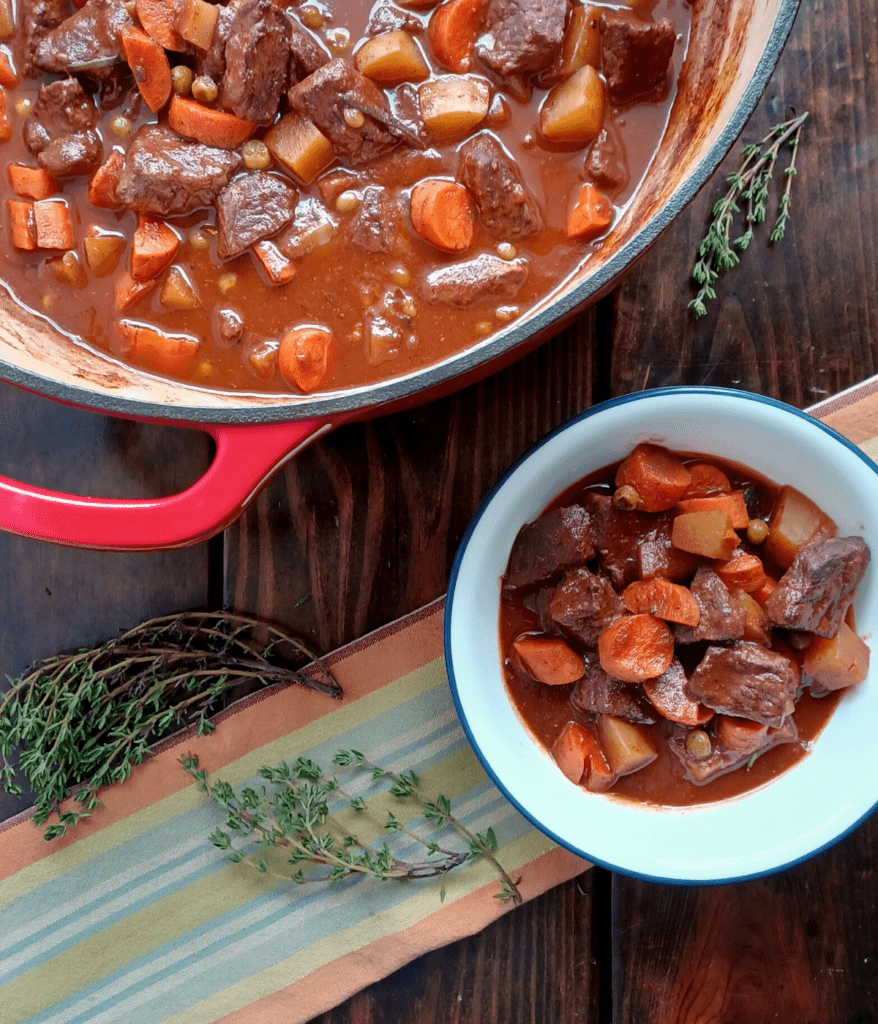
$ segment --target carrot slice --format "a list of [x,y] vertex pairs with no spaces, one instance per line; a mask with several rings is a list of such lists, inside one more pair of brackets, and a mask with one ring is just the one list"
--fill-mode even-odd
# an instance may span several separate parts
[[608,675],[624,682],[639,682],[659,676],[669,668],[674,654],[674,644],[673,635],[665,622],[649,614],[637,614],[618,617],[598,638],[598,652],[601,666]]
[[74,244],[72,228],[66,203],[49,200],[44,200],[33,203],[33,214],[38,248],[70,250]]
[[750,521],[750,517],[744,500],[743,491],[737,490],[730,493],[702,497],[683,499],[678,503],[678,509],[684,513],[712,510],[725,512],[731,517],[733,529],[746,529]]
[[728,561],[718,563],[715,567],[716,572],[727,586],[739,588],[747,592],[754,591],[761,586],[765,576],[763,564],[759,557],[750,553],[736,549]]
[[567,237],[581,239],[587,241],[595,238],[604,233],[611,225],[615,215],[615,210],[610,200],[593,185],[586,183],[581,190],[575,204],[568,214],[565,230]]
[[281,339],[278,355],[278,363],[281,374],[287,381],[306,393],[310,393],[317,388],[328,373],[334,352],[333,335],[326,329],[314,327],[302,327],[289,332]]
[[158,111],[167,101],[172,91],[172,81],[170,65],[165,50],[156,40],[134,25],[126,24],[119,28],[118,33],[126,59],[142,97],[152,112]]
[[566,685],[574,682],[582,677],[585,671],[584,659],[561,638],[546,636],[523,635],[513,642],[513,647],[527,671],[538,681],[547,685]]
[[481,28],[485,0],[447,0],[434,11],[428,25],[428,37],[434,55],[439,62],[448,68],[460,74],[471,69],[473,48]]
[[194,139],[207,145],[225,149],[234,149],[243,143],[253,132],[256,126],[253,122],[243,120],[228,112],[208,107],[196,101],[176,94],[172,96],[168,112],[168,125],[179,134]]
[[12,136],[12,127],[8,117],[5,90],[0,86],[0,143],[8,142]]
[[759,605],[764,607],[766,601],[778,584],[776,580],[766,574],[761,584],[756,588],[748,593]]
[[638,499],[636,507],[639,511],[654,512],[670,509],[678,502],[689,485],[691,477],[684,465],[674,454],[659,446],[647,443],[637,445],[620,465],[615,478],[616,487],[629,486],[637,492]]
[[140,215],[138,219],[138,225],[134,233],[131,254],[131,276],[136,281],[143,281],[155,278],[173,262],[179,247],[179,239],[175,232],[165,223],[150,216]]
[[10,187],[18,194],[33,200],[41,200],[46,199],[62,189],[60,185],[47,170],[19,164],[9,164],[7,168],[7,174]]
[[13,88],[18,85],[20,80],[13,68],[9,56],[4,52],[0,51],[0,86]]
[[706,497],[718,494],[730,493],[732,489],[729,479],[723,471],[709,463],[692,463],[686,466],[691,476],[690,484],[683,496],[684,499]]
[[33,250],[37,248],[36,231],[33,210],[33,203],[21,200],[8,199],[7,204],[10,226],[10,232],[12,243],[16,248],[23,250]]
[[175,28],[182,4],[182,0],[136,0],[136,11],[138,19],[145,32],[155,40],[164,49],[186,53],[191,52],[191,47]]
[[625,588],[622,594],[622,602],[629,611],[636,614],[647,613],[664,620],[690,626],[697,626],[700,620],[700,607],[689,589],[661,578],[651,580],[635,581]]
[[296,273],[296,265],[279,249],[277,245],[269,240],[264,240],[253,245],[253,252],[272,284],[279,285],[285,284],[292,280]]
[[554,759],[565,776],[576,784],[580,784],[584,779],[587,790],[597,792],[604,791],[610,787],[615,779],[597,742],[588,730],[579,723],[570,721],[566,724],[553,745],[551,752]]
[[183,335],[170,335],[151,327],[123,320],[116,324],[117,331],[128,347],[125,355],[152,369],[169,374],[177,374],[185,372],[191,364],[200,345],[197,339]]
[[125,160],[123,155],[115,149],[103,164],[97,169],[89,183],[87,197],[91,204],[100,208],[115,209],[121,205],[118,198],[117,190]]
[[428,179],[417,184],[411,192],[411,212],[412,226],[419,236],[439,249],[449,252],[461,252],[471,245],[475,234],[476,220],[475,206],[467,188],[457,182],[441,179]]
[[116,283],[114,294],[114,302],[116,310],[127,311],[157,286],[159,278],[154,278],[143,281],[136,281],[127,271],[121,273]]

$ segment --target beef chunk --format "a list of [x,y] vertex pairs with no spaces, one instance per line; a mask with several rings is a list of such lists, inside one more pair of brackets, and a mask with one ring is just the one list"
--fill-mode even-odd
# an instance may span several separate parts
[[669,745],[670,749],[686,769],[684,777],[698,786],[704,784],[743,765],[756,753],[761,754],[774,746],[797,741],[798,733],[794,720],[788,716],[779,728],[769,728],[759,746],[745,750],[728,750],[718,746],[706,757],[697,758],[690,753],[686,746],[686,730],[682,729],[670,738]]
[[369,176],[372,181],[389,188],[409,188],[427,177],[448,174],[449,170],[443,157],[434,150],[421,151],[414,149],[398,149],[375,161],[369,166]]
[[372,10],[367,26],[367,34],[373,36],[392,31],[404,30],[412,34],[423,32],[423,26],[413,14],[402,10],[386,0],[381,0]]
[[635,687],[610,677],[597,662],[586,664],[586,674],[577,681],[570,696],[570,702],[574,709],[585,714],[610,714],[634,722],[651,725],[656,719],[638,701]]
[[814,542],[803,547],[766,602],[765,610],[772,624],[792,629],[808,631],[827,638],[835,636],[845,616],[870,560],[870,550],[861,537],[846,537]]
[[265,171],[255,171],[237,178],[223,189],[216,200],[218,233],[217,242],[217,254],[220,260],[236,256],[258,241],[274,235],[293,220],[298,194],[286,181]]
[[224,52],[225,68],[220,96],[222,105],[244,120],[263,123],[273,120],[277,112],[280,98],[288,85],[290,50],[292,35],[291,19],[270,0],[249,0],[237,8],[234,18],[230,26]]
[[582,565],[594,555],[588,514],[579,505],[550,510],[532,522],[521,527],[512,545],[504,587],[508,591],[534,586],[560,576],[568,569]]
[[800,671],[797,665],[784,655],[751,642],[740,641],[727,648],[709,646],[704,657],[689,679],[688,690],[693,698],[720,713],[759,722],[778,729],[793,708],[800,680]]
[[359,205],[348,226],[348,237],[353,244],[370,252],[390,252],[397,242],[400,212],[396,199],[380,186],[368,185],[361,191]]
[[701,612],[699,623],[696,627],[677,625],[674,629],[677,643],[685,644],[703,641],[721,641],[738,640],[743,636],[746,625],[746,611],[741,603],[734,600],[725,584],[715,572],[706,565],[701,565],[690,584],[690,589],[698,604]]
[[670,517],[666,514],[647,514],[617,510],[610,495],[591,492],[585,496],[585,506],[591,517],[600,571],[610,579],[619,591],[639,577],[639,552],[644,543],[655,536],[657,530],[665,529]]
[[300,258],[327,242],[336,232],[336,220],[319,200],[311,197],[305,197],[296,208],[294,219],[275,239],[275,243],[284,255],[291,259]]
[[29,77],[35,76],[39,70],[35,62],[36,51],[40,43],[51,31],[57,27],[71,14],[72,8],[69,0],[19,0],[17,22],[20,31],[22,57],[21,64],[22,73]]
[[225,47],[230,35],[231,27],[236,17],[238,10],[249,0],[231,0],[228,4],[219,6],[216,26],[210,48],[206,51],[199,53],[196,65],[198,74],[210,78],[215,82],[220,82],[225,72],[226,67],[225,56]]
[[629,171],[624,147],[615,129],[609,126],[605,126],[590,147],[585,164],[585,171],[599,187],[615,191],[623,189],[629,182]]
[[233,347],[239,343],[243,337],[244,331],[243,319],[238,312],[230,308],[221,308],[215,311],[213,318],[215,339],[220,347],[225,349]]
[[529,274],[527,264],[522,260],[507,261],[490,255],[482,254],[473,260],[457,263],[431,271],[423,281],[422,292],[425,301],[464,307],[478,300],[486,298],[511,298],[518,292]]
[[[36,46],[33,63],[43,71],[61,74],[70,74],[82,70],[92,78],[101,78],[113,72],[114,63],[123,60],[123,51],[118,36],[119,27],[133,22],[123,0],[87,0],[84,6],[45,35]],[[104,62],[104,67],[94,67],[94,62]],[[93,65],[85,69],[78,67],[85,64]]]
[[668,668],[662,675],[650,680],[646,680],[641,684],[647,697],[660,714],[667,720],[693,727],[705,724],[713,716],[713,712],[689,697],[687,690],[687,677],[681,662],[675,657]]
[[562,47],[568,0],[488,0],[486,15],[486,34],[476,47],[476,52],[483,63],[501,77],[531,74],[548,66],[559,54]]
[[552,595],[549,607],[552,622],[566,633],[591,646],[596,645],[599,635],[616,619],[625,612],[624,605],[608,579],[591,573],[586,567],[580,567],[568,573]]
[[529,237],[542,229],[542,218],[537,204],[527,193],[516,165],[493,136],[486,133],[480,133],[461,147],[457,179],[473,193],[480,212],[482,222],[488,232],[505,240]]
[[290,49],[288,75],[288,79],[291,84],[300,81],[330,61],[330,56],[319,41],[297,21],[295,17],[288,11],[288,15],[290,23]]
[[154,126],[145,126],[139,130],[129,148],[117,191],[120,203],[136,211],[164,216],[182,215],[213,204],[218,195],[241,166],[240,153],[207,146],[200,143],[183,140],[172,131]]
[[38,163],[56,177],[65,178],[93,172],[101,164],[104,149],[95,128],[98,114],[94,105],[77,80],[72,78],[52,82],[41,87],[31,115],[26,119],[23,134],[26,147],[37,159]]
[[602,67],[611,99],[618,103],[626,103],[649,94],[661,95],[668,87],[668,72],[677,34],[671,21],[666,18],[658,22],[644,21],[631,11],[603,11],[599,20],[602,39]]
[[[385,95],[375,84],[355,70],[352,65],[338,57],[321,67],[289,90],[290,107],[308,116],[331,141],[338,157],[353,167],[362,165],[396,147],[401,141],[382,121],[370,115],[368,111],[392,117]],[[366,113],[365,122],[360,128],[353,128],[345,121],[344,110],[352,105]]]

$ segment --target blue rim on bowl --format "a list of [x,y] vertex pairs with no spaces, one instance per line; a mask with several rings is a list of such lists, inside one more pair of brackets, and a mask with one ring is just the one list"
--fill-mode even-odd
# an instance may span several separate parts
[[[498,646],[499,580],[518,526],[533,519],[558,494],[591,471],[623,457],[624,449],[604,457],[605,445],[589,446],[595,429],[609,430],[614,443],[629,444],[612,419],[667,417],[654,436],[661,442],[666,432],[698,430],[687,411],[693,406],[719,414],[711,428],[721,439],[723,416],[743,435],[762,436],[764,449],[749,461],[718,441],[704,448],[670,442],[668,447],[714,454],[752,467],[778,482],[812,489],[832,485],[836,507],[827,509],[845,532],[862,532],[878,552],[878,469],[862,451],[835,431],[797,409],[767,397],[719,388],[675,387],[623,396],[590,408],[541,439],[505,472],[481,503],[465,533],[453,563],[447,595],[444,626],[445,659],[452,696],[461,725],[479,761],[496,786],[524,817],[556,843],[596,864],[632,877],[672,884],[722,884],[772,874],[810,858],[844,838],[878,808],[878,750],[870,754],[869,743],[850,744],[850,732],[861,724],[868,740],[868,710],[878,708],[878,694],[865,683],[844,697],[812,750],[800,763],[767,785],[740,798],[688,808],[648,808],[574,787],[555,767],[505,698]],[[857,598],[857,630],[878,637],[878,582],[871,568]],[[541,458],[563,443],[567,447],[559,477],[542,493],[534,484]],[[481,594],[470,601],[474,568],[494,546],[494,560]],[[714,857],[707,837],[701,855],[673,851],[706,830],[719,846]],[[521,487],[520,500],[528,507],[509,518],[508,503]],[[861,483],[851,492],[840,491],[842,474]],[[575,452],[593,459],[580,472]],[[848,768],[848,786],[822,775],[844,777]],[[608,833],[615,829],[621,837],[616,847]],[[761,466],[766,458],[773,462],[773,472]],[[647,440],[641,425],[635,439]],[[485,601],[491,587],[497,600]]]

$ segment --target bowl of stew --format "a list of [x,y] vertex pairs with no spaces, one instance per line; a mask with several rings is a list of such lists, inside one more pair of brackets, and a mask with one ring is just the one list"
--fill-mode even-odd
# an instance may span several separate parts
[[589,860],[627,874],[676,883],[720,883],[772,873],[814,855],[853,829],[878,806],[878,753],[869,736],[878,698],[871,647],[878,627],[878,583],[870,558],[878,543],[878,469],[856,446],[808,415],[769,398],[721,389],[672,388],[621,397],[588,410],[541,441],[513,466],[486,497],[466,533],[454,563],[446,606],[445,651],[451,689],[461,722],[482,765],[513,804],[552,839]]
[[[313,421],[311,434],[351,416],[419,401],[490,372],[547,336],[608,289],[684,207],[726,154],[759,98],[791,28],[799,0],[659,0],[529,5],[500,0],[332,0],[287,6],[264,0],[90,0],[0,1],[0,81],[6,112],[0,123],[5,164],[0,303],[0,377],[52,397],[112,413],[226,427]],[[263,478],[281,456],[255,439],[247,444]],[[225,469],[227,486],[251,494],[254,481]],[[18,508],[24,488],[0,496]],[[37,519],[56,514],[45,502]]]

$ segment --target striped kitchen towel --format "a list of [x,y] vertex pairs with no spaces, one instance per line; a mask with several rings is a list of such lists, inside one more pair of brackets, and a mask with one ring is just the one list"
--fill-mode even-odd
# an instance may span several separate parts
[[[392,771],[416,769],[426,795],[450,797],[454,812],[473,833],[493,826],[499,845],[498,858],[528,899],[585,870],[589,864],[555,846],[514,811],[480,768],[457,721],[444,671],[441,600],[327,658],[346,693],[343,703],[297,687],[265,689],[222,714],[213,735],[172,739],[125,783],[102,794],[106,806],[59,841],[47,843],[26,815],[0,827],[0,1022],[6,1024],[208,1024],[294,1024],[305,1021],[427,951],[477,931],[511,907],[495,898],[500,885],[486,861],[460,868],[439,879],[380,883],[365,877],[331,886],[294,884],[236,863],[206,840],[210,831],[224,823],[224,813],[198,791],[178,762],[183,754],[196,752],[203,767],[235,786],[259,785],[258,768],[305,755],[326,766],[339,748],[356,748]],[[401,818],[408,803],[391,808]]]

